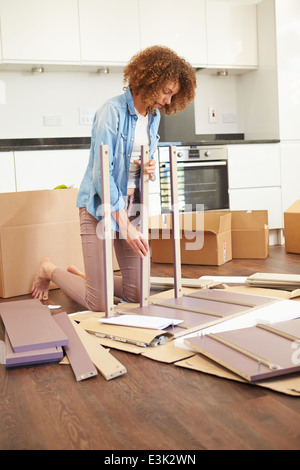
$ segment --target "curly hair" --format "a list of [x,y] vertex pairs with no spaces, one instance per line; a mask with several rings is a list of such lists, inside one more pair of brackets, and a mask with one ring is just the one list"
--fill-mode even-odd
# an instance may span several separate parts
[[180,88],[178,92],[173,96],[170,105],[167,104],[160,110],[166,114],[174,114],[185,109],[190,102],[194,99],[196,84],[196,75],[194,70],[190,64],[183,58],[179,57],[174,51],[164,46],[151,46],[140,52],[134,56],[132,58],[124,70],[124,83],[127,83],[132,92],[140,95],[147,106],[152,112],[151,108],[156,101],[159,93],[167,82],[178,82]]

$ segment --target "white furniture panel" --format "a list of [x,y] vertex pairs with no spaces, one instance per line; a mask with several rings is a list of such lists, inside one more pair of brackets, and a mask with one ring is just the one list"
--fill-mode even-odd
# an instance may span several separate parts
[[1,29],[2,35],[3,62],[63,62],[80,63],[80,49],[78,15],[77,0],[0,0]]
[[256,5],[239,2],[227,2],[216,0],[207,0],[206,5],[207,29],[208,63],[209,66],[226,66],[257,67],[258,63],[257,42]]
[[138,52],[140,48],[139,27],[139,15],[138,0],[79,0],[79,14],[82,56],[83,63],[127,63],[132,56]]
[[182,2],[182,0],[153,0],[151,1],[139,0],[140,14],[140,23],[141,45],[142,49],[156,44],[168,46],[195,66],[206,65],[207,61],[206,46],[205,4],[204,0],[188,0],[188,2]]
[[281,157],[282,196],[282,207],[283,211],[284,211],[293,204],[296,200],[300,200],[300,185],[299,181],[300,169],[300,142],[294,141],[296,142],[288,142],[280,143]]
[[278,144],[250,144],[248,145],[236,145],[228,146],[228,166],[229,188],[231,189],[236,188],[281,186],[280,165],[280,153]]
[[14,157],[13,152],[0,152],[0,193],[12,192],[16,191],[15,179],[14,162]]
[[17,191],[22,191],[48,189],[52,189],[57,186],[63,184],[67,186],[72,186],[78,188],[82,180],[88,162],[89,150],[45,150],[43,151],[29,151],[15,152],[16,180],[16,187]]
[[262,188],[240,189],[235,189],[229,190],[229,202],[230,210],[268,210],[269,229],[279,229],[283,227],[283,218],[281,204],[281,187],[274,187],[272,188]]

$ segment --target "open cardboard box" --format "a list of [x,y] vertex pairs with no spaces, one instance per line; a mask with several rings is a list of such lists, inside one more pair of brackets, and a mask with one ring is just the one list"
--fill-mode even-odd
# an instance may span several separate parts
[[[59,189],[55,190],[45,190],[4,193],[0,194],[0,296],[4,298],[22,295],[30,293],[33,279],[42,258],[49,257],[59,266],[65,268],[70,264],[76,264],[79,269],[83,269],[83,263],[80,236],[78,208],[76,209],[77,189]],[[51,283],[51,288],[57,287]]]
[[[179,215],[181,232],[180,236],[181,264],[214,265],[222,265],[232,259],[231,230],[231,214],[223,212],[205,211],[203,212],[182,213]],[[164,214],[150,217],[149,223],[152,257],[152,261],[158,263],[173,263],[172,219],[171,214]]]
[[236,211],[223,211],[231,214],[232,247],[232,258],[235,259],[239,258],[242,259],[266,259],[269,254],[269,235],[268,214],[268,210],[238,210]]
[[[71,264],[76,265],[80,270],[84,270],[80,234],[80,228],[78,208],[76,207],[77,189],[56,189],[54,190],[45,190],[4,193],[0,194],[0,297],[5,298],[27,294],[31,293],[32,282],[42,257],[50,257],[54,263],[63,268],[67,268]],[[58,288],[52,282],[50,288]],[[114,259],[114,269],[118,268]]]
[[299,237],[300,231],[300,200],[296,200],[284,213],[284,225],[285,247],[285,251],[292,253],[300,253],[300,235]]

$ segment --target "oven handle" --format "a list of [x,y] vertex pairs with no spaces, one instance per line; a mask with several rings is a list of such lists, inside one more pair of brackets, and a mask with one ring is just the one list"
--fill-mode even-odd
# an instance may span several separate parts
[[225,166],[227,165],[227,161],[206,161],[204,162],[178,162],[178,166],[183,167],[194,167],[213,166]]

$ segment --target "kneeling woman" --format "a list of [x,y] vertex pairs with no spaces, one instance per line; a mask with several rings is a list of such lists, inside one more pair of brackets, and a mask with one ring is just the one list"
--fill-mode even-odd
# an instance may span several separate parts
[[147,241],[136,223],[136,208],[139,201],[140,150],[142,145],[149,146],[150,161],[145,171],[149,174],[149,179],[154,179],[155,163],[153,156],[157,147],[160,112],[171,114],[182,110],[194,99],[196,84],[195,72],[191,66],[170,49],[160,46],[152,46],[134,56],[124,70],[125,92],[105,102],[97,112],[95,116],[92,130],[90,155],[88,165],[78,192],[77,206],[79,207],[81,235],[85,273],[79,273],[73,266],[66,270],[56,266],[48,257],[42,260],[32,286],[33,298],[48,299],[49,284],[51,280],[71,298],[88,309],[95,311],[105,311],[104,278],[104,242],[101,236],[97,236],[101,220],[100,144],[109,145],[109,158],[110,198],[114,235],[113,244],[122,276],[114,276],[114,295],[130,302],[138,302],[140,298],[140,258],[148,255],[149,249]]

